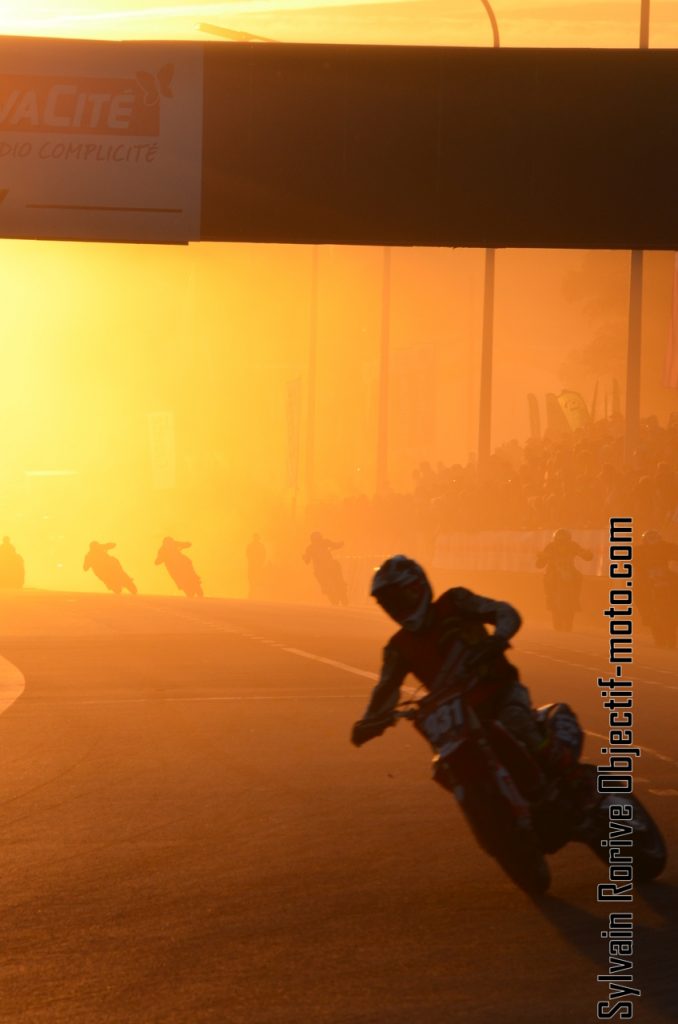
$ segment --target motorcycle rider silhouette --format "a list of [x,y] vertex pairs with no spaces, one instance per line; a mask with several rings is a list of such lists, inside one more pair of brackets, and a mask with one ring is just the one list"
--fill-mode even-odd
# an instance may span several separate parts
[[[507,659],[504,653],[521,624],[520,615],[510,604],[478,595],[463,587],[450,588],[434,601],[430,584],[422,567],[404,555],[395,555],[384,562],[374,575],[371,593],[380,605],[402,628],[391,637],[384,650],[381,674],[362,719],[354,724],[351,740],[357,746],[381,734],[392,722],[392,712],[399,700],[400,689],[409,671],[432,693],[472,675],[479,681],[474,690],[474,707],[481,720],[496,718],[532,752],[544,759],[546,741],[533,715],[529,691],[520,681],[517,669]],[[494,625],[494,633],[490,636],[485,628],[486,623]]]
[[671,648],[676,647],[676,628],[678,617],[678,575],[670,569],[669,562],[678,562],[678,545],[664,540],[656,530],[647,530],[642,534],[641,543],[635,550],[635,577],[637,601],[643,622],[649,626],[658,647]]
[[117,546],[114,542],[102,543],[92,541],[83,563],[83,571],[92,570],[95,576],[101,580],[110,591],[119,595],[125,588],[132,594],[137,594],[137,588],[132,578],[124,571],[119,560],[108,553]]
[[165,564],[168,573],[178,588],[188,597],[203,596],[201,581],[196,572],[191,559],[182,552],[192,546],[191,542],[178,541],[169,536],[164,538],[155,560],[155,565]]
[[553,535],[551,542],[537,555],[536,564],[537,568],[545,568],[544,585],[547,606],[552,614],[554,628],[559,631],[568,631],[572,629],[574,614],[580,607],[580,598],[582,582],[582,575],[575,565],[575,559],[580,558],[586,561],[592,561],[593,555],[591,551],[582,547],[572,539],[570,531],[565,529],[557,529]]
[[[399,719],[409,718],[436,753],[433,762],[433,780],[454,794],[478,842],[520,887],[533,894],[544,894],[551,877],[543,855],[558,851],[570,841],[584,842],[609,866],[607,847],[610,821],[607,795],[598,793],[596,766],[579,762],[583,733],[572,710],[565,704],[550,704],[533,713],[528,690],[519,681],[517,670],[505,657],[505,651],[522,622],[516,610],[508,603],[483,597],[461,587],[450,588],[435,601],[423,568],[402,554],[388,559],[375,573],[371,593],[401,628],[386,644],[381,674],[363,718],[354,724],[351,739],[359,747]],[[638,879],[655,879],[666,863],[666,844],[653,819],[635,797],[628,797],[637,826],[633,857]],[[399,690],[408,672],[412,672],[429,692],[399,704]],[[496,627],[490,636],[484,626],[489,623]]]
[[347,595],[347,589],[340,563],[333,557],[332,552],[343,547],[343,542],[335,542],[323,537],[319,531],[313,531],[310,537],[310,542],[302,557],[306,564],[312,563],[314,574],[323,594],[329,599],[332,604],[346,606],[348,602]]

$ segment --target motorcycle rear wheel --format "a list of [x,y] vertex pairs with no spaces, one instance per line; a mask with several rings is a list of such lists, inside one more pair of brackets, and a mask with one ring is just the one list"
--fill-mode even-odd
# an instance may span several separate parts
[[538,844],[537,838],[531,830],[516,829],[503,849],[495,853],[495,857],[502,868],[519,887],[529,894],[535,896],[543,895],[550,887],[551,875],[549,867]]
[[516,822],[509,808],[503,801],[487,799],[487,795],[476,802],[467,801],[464,807],[465,812],[478,842],[498,863],[515,884],[529,894],[535,896],[543,895],[550,887],[551,873],[535,832],[530,828],[520,827]]

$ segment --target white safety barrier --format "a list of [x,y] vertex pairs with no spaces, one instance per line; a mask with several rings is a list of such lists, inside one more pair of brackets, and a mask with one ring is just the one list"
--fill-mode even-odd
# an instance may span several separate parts
[[[537,555],[552,540],[553,530],[534,531],[458,532],[437,535],[433,563],[434,568],[475,571],[544,572],[536,566]],[[572,530],[572,539],[582,547],[591,551],[593,555],[592,561],[577,559],[576,566],[585,575],[600,576],[607,571],[606,556],[609,543],[607,533],[602,530]]]

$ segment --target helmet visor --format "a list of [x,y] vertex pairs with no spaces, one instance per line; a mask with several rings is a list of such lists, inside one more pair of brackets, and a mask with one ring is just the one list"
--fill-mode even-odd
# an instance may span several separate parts
[[418,610],[427,597],[427,589],[423,580],[415,580],[405,584],[395,584],[380,588],[375,595],[376,600],[389,616],[401,625],[407,623]]

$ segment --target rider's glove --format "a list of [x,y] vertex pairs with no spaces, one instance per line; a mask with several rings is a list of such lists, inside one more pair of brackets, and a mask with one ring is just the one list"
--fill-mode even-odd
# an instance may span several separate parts
[[370,721],[360,720],[354,724],[351,735],[351,741],[355,746],[359,747],[368,741],[382,734],[387,727],[393,723],[391,716],[387,716],[377,721]]

